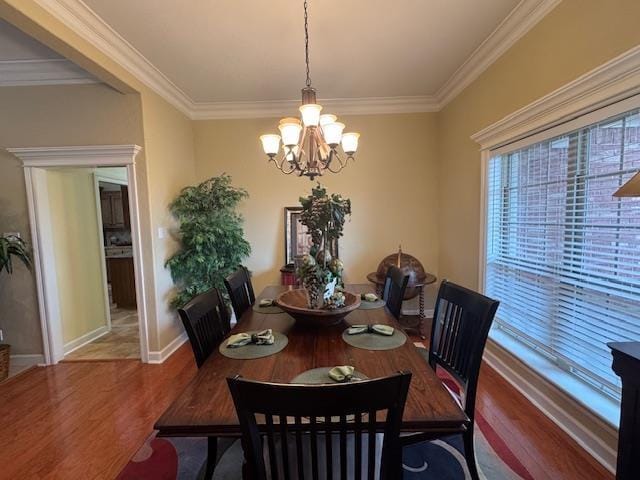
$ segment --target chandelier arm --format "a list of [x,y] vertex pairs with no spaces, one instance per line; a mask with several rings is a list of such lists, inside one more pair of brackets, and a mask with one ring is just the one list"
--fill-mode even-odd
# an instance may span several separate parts
[[268,160],[272,161],[281,172],[287,175],[291,174],[292,172],[296,170],[296,168],[292,166],[289,170],[285,167],[285,163],[288,163],[285,156],[284,156],[280,159],[279,163],[275,158],[272,157]]
[[[330,155],[329,160],[327,163],[326,167],[330,172],[335,173],[339,173],[346,165],[346,163],[342,161],[341,157],[340,156],[337,152],[332,149]],[[339,167],[335,170],[331,167],[331,163],[335,164],[336,163],[331,161],[335,158],[337,158],[339,163]]]

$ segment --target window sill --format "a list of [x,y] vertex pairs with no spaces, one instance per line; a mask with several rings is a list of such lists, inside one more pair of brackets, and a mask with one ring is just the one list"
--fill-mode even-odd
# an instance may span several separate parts
[[507,333],[497,328],[493,328],[489,335],[490,339],[519,360],[530,369],[564,393],[577,403],[610,426],[617,429],[620,416],[620,404],[610,397],[558,367],[548,359],[530,347],[522,343]]

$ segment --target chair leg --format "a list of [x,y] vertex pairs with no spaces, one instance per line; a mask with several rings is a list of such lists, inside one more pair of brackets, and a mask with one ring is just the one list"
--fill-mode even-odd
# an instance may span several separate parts
[[217,459],[217,437],[207,437],[207,454],[206,467],[205,471],[204,480],[212,480],[213,476],[216,465]]
[[471,476],[472,480],[478,480],[480,479],[476,461],[474,445],[474,429],[470,428],[465,432],[463,434],[464,454],[468,469]]

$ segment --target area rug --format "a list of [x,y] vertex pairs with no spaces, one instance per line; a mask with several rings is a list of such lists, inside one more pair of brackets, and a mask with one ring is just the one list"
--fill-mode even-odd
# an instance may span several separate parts
[[[158,438],[154,432],[119,475],[118,480],[198,480],[203,477],[207,446],[206,439],[196,438]],[[403,452],[403,480],[466,480],[471,478],[464,459],[461,436],[452,436],[447,438],[416,444],[405,448]],[[480,413],[476,411],[475,438],[476,455],[481,477],[488,480],[533,480],[532,476],[512,452],[504,439],[500,437]],[[229,440],[219,440],[219,459],[214,478],[220,480],[241,480],[242,449],[239,441]],[[458,393],[457,386],[452,379],[439,372],[444,383],[454,396]]]

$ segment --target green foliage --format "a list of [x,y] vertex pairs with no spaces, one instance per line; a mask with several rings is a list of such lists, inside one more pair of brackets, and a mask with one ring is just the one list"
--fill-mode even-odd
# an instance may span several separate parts
[[13,273],[13,265],[12,258],[14,257],[20,260],[26,267],[30,269],[32,264],[31,252],[29,247],[23,239],[15,236],[10,236],[8,237],[0,237],[0,273],[4,270],[9,274]]
[[242,217],[236,210],[240,202],[249,196],[246,190],[232,186],[230,175],[222,174],[195,186],[186,187],[170,206],[170,210],[180,223],[179,231],[182,248],[166,262],[178,291],[172,302],[173,307],[179,308],[197,295],[215,287],[224,290],[223,279],[236,269],[251,252],[251,247],[244,237]]
[[315,257],[321,250],[330,251],[332,246],[343,234],[343,228],[346,216],[351,214],[351,201],[348,199],[343,199],[340,194],[332,194],[329,196],[325,188],[319,184],[313,188],[310,196],[299,198],[303,209],[300,218],[302,224],[306,226],[311,237],[313,246],[311,253]]
[[308,293],[310,308],[337,308],[344,303],[344,299],[336,295],[323,305],[321,301],[327,285],[335,279],[340,286],[342,279],[343,263],[337,258],[332,258],[330,251],[337,251],[334,247],[343,233],[343,229],[346,216],[351,214],[351,203],[349,199],[343,199],[341,195],[337,194],[328,195],[325,188],[319,184],[312,189],[311,196],[299,198],[303,209],[299,220],[306,226],[312,240],[312,247],[309,255],[305,256],[297,273]]

